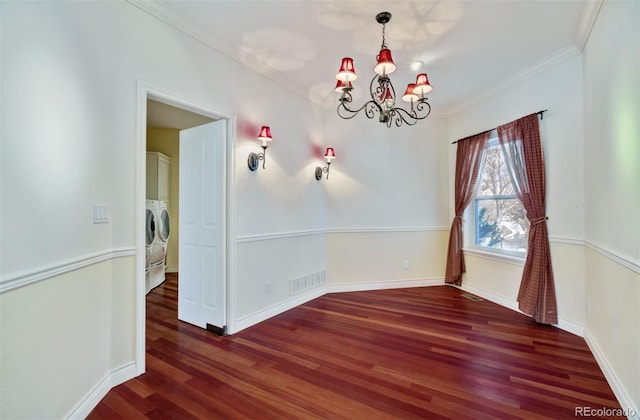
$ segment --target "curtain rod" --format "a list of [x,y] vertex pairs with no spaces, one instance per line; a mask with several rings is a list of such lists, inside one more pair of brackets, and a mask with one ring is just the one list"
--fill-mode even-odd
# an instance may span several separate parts
[[[451,143],[452,145],[465,140],[469,138],[474,137],[478,135],[493,131],[494,130],[498,128],[496,127],[489,130],[486,130],[482,132],[478,133],[474,135],[468,136],[462,139],[457,140]],[[543,117],[543,113],[549,111],[546,109],[544,110],[542,110],[535,113],[538,115],[540,115],[542,121]]]

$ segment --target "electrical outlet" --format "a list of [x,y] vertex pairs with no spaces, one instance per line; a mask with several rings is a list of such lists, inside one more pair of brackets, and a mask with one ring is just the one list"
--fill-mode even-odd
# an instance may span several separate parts
[[403,266],[404,269],[406,270],[410,268],[411,266],[411,261],[409,260],[405,260]]

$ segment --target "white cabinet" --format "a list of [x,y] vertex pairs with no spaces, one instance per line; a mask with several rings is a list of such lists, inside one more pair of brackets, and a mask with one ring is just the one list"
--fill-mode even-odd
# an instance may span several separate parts
[[146,198],[152,200],[160,200],[168,202],[169,196],[170,158],[159,152],[147,152],[146,161]]

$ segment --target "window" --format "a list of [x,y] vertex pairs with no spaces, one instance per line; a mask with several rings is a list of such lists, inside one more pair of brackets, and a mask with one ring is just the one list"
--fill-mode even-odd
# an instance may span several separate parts
[[487,143],[473,208],[474,214],[475,236],[475,245],[479,247],[495,249],[511,252],[524,253],[527,249],[529,225],[524,208],[515,193],[501,147],[497,138],[493,138]]

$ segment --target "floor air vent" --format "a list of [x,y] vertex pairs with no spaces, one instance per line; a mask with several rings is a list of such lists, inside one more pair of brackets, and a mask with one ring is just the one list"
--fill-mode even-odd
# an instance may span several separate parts
[[483,299],[471,294],[467,293],[462,293],[461,296],[470,300],[475,301],[483,301]]

